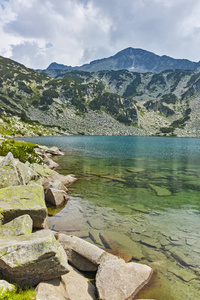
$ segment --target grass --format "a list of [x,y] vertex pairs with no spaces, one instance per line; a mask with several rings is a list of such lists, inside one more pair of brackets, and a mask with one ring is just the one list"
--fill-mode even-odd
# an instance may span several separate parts
[[15,290],[11,292],[7,290],[7,291],[4,292],[2,296],[1,293],[1,288],[0,291],[0,299],[5,300],[35,300],[36,298],[36,293],[34,289],[35,288],[29,288],[21,289],[21,288],[16,291]]
[[37,163],[41,162],[41,161],[40,157],[36,154],[34,149],[35,145],[36,144],[24,142],[12,140],[13,139],[5,139],[0,145],[0,156],[5,156],[9,153],[7,152],[12,152],[13,156],[18,159],[22,162],[24,163],[27,161],[29,161],[31,163],[37,162]]

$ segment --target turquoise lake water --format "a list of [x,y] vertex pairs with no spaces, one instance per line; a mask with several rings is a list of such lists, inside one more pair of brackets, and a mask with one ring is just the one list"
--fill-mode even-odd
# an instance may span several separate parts
[[60,231],[79,236],[106,249],[111,252],[130,260],[150,265],[156,271],[149,286],[137,295],[137,299],[177,300],[194,299],[200,299],[200,147],[200,139],[194,138],[131,137],[113,136],[69,136],[65,137],[40,137],[23,139],[49,146],[58,146],[65,152],[64,156],[54,158],[60,165],[57,170],[63,174],[74,173],[79,180],[69,188],[70,199],[64,208],[57,210],[49,210],[49,223],[51,228],[56,231]]

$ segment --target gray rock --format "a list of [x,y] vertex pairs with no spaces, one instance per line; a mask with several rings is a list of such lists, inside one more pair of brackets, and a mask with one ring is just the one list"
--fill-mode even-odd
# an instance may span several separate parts
[[15,161],[13,156],[11,152],[9,152],[6,157],[4,157],[0,164],[0,188],[4,188],[10,186],[14,186],[23,184],[23,182],[20,178],[18,174]]
[[117,257],[108,253],[96,246],[80,238],[75,236],[71,236],[60,233],[55,233],[56,237],[60,243],[61,243],[67,254],[70,262],[74,267],[81,271],[96,271],[98,267],[98,265],[107,260],[118,259]]
[[44,194],[43,187],[38,185],[31,185],[29,186],[13,186],[5,188],[0,189],[0,211],[4,218],[4,223],[10,221],[19,216],[26,214],[30,216],[33,221],[33,228],[45,228],[46,226],[47,210],[44,199]]
[[49,170],[49,174],[48,175],[46,170],[42,171],[43,175],[40,175],[44,177],[43,180],[43,186],[47,186],[49,182],[55,181],[59,180],[58,181],[62,182],[63,185],[67,186],[73,183],[77,180],[74,176],[75,175],[65,175],[67,176],[58,173],[55,171],[48,169]]
[[96,289],[94,285],[86,278],[74,268],[70,267],[70,272],[67,274],[62,276],[61,279],[64,285],[69,299],[72,300],[81,300],[79,299],[89,300],[96,299]]
[[31,181],[37,181],[40,177],[38,173],[37,173],[31,168],[25,164],[21,163],[20,161],[16,161],[16,166],[18,173],[19,176],[21,181],[24,185],[28,184]]
[[1,297],[5,295],[4,294],[8,291],[9,291],[11,292],[16,290],[16,287],[12,284],[11,284],[4,280],[0,280],[0,295]]
[[46,164],[50,169],[54,169],[58,167],[59,165],[50,158],[49,157],[45,157],[43,161],[45,165]]
[[103,300],[109,300],[113,299],[118,300],[124,300],[133,299],[137,293],[141,290],[142,287],[146,285],[149,281],[153,272],[151,268],[145,265],[134,263],[133,262],[129,263],[125,263],[123,260],[119,259],[120,260],[113,260],[107,261],[101,264],[98,269],[96,277],[96,285],[99,297]]
[[57,239],[61,244],[65,250],[68,256],[69,262],[79,270],[84,271],[96,271],[97,267],[100,263],[100,261],[101,257],[104,252],[105,251],[101,249],[96,246],[89,243],[89,242],[85,241],[80,238],[73,236],[71,236],[60,233],[61,234],[55,234]]
[[37,285],[36,290],[36,300],[70,300],[66,293],[65,287],[63,284],[63,283],[60,278],[56,278],[50,280],[41,282]]
[[61,206],[62,206],[69,200],[69,196],[68,195],[65,191],[56,189],[54,188],[48,188],[45,192],[45,201],[58,207]]
[[0,229],[0,236],[6,236],[4,237],[13,236],[26,235],[32,233],[33,222],[30,216],[28,215],[23,215],[16,218],[10,222],[1,226]]
[[64,153],[57,147],[55,146],[53,147],[48,148],[44,151],[47,153],[49,153],[53,155],[64,155]]
[[45,190],[49,188],[54,188],[59,190],[63,190],[63,191],[67,192],[68,190],[64,184],[60,181],[58,180],[54,180],[56,181],[51,181],[46,183],[46,185],[44,185],[44,188]]
[[27,236],[20,236],[10,239],[4,239],[0,240],[0,270],[4,277],[8,277],[14,281],[21,285],[31,285],[33,286],[44,280],[48,280],[59,277],[69,272],[69,267],[67,261],[67,256],[63,248],[56,240],[53,234],[50,230],[42,230],[31,234]]
[[95,291],[95,287],[91,282],[75,269],[70,266],[69,265],[70,271],[68,274],[61,276],[61,279],[54,279],[50,281],[42,282],[37,286],[36,291],[37,291],[36,300],[81,300],[79,299],[89,300],[96,299]]

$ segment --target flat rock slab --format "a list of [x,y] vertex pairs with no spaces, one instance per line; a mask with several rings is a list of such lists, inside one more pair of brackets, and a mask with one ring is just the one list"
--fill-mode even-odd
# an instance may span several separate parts
[[10,239],[0,239],[0,270],[5,278],[9,278],[21,285],[33,286],[44,280],[48,280],[59,277],[69,272],[69,267],[67,261],[67,256],[63,248],[56,240],[53,234],[50,230],[41,230],[26,236],[20,236]]
[[143,286],[145,286],[149,281],[153,272],[151,268],[146,265],[139,264],[131,262],[132,263],[126,263],[120,259],[118,260],[113,260],[107,261],[101,264],[99,268],[96,277],[96,285],[98,293],[100,299],[105,300],[109,300],[113,299],[118,300],[124,300],[133,299]]
[[27,214],[30,216],[33,221],[33,228],[45,228],[46,225],[47,209],[45,204],[43,187],[38,185],[31,185],[29,186],[14,186],[0,189],[0,212],[4,218],[4,223],[10,221],[15,218],[22,215]]
[[171,192],[167,189],[166,188],[151,184],[149,185],[151,189],[155,192],[157,196],[170,196],[171,194]]
[[40,282],[36,288],[36,300],[70,300],[68,296],[67,295],[65,288],[60,278],[57,278],[47,281]]
[[88,300],[92,300],[96,299],[96,289],[94,285],[78,271],[70,266],[70,272],[67,274],[62,276],[61,279],[64,285],[69,299],[72,300],[81,300],[79,299]]
[[37,294],[36,296],[36,300],[91,300],[96,299],[96,288],[91,282],[75,269],[69,265],[70,271],[68,274],[61,276],[61,278],[57,278],[52,280],[39,283],[36,289]]
[[26,235],[32,233],[33,222],[30,216],[28,215],[23,215],[16,218],[10,222],[1,226],[0,229],[0,237],[4,236],[6,237],[13,236]]

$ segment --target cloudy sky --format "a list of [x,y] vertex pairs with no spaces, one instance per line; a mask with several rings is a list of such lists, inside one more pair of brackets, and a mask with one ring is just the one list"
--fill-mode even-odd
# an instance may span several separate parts
[[153,52],[159,55],[167,55],[176,58],[186,58],[196,62],[200,60],[200,0],[0,0],[0,55],[6,57],[10,58],[32,68],[45,68],[52,62],[61,63],[74,66],[89,62],[96,59],[110,56],[127,47],[140,48]]

